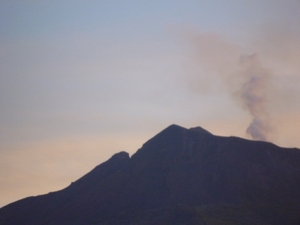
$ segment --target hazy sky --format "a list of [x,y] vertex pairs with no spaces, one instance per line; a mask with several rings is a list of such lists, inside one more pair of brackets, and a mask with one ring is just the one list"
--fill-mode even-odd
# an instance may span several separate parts
[[188,128],[200,126],[214,134],[226,136],[230,135],[271,141],[278,145],[286,147],[300,147],[300,25],[300,1],[294,0],[184,0],[139,1],[135,0],[87,1],[73,0],[47,1],[22,0],[0,1],[0,202],[0,206],[24,197],[62,189],[117,152],[124,150],[132,154],[147,140],[169,125],[174,123]]

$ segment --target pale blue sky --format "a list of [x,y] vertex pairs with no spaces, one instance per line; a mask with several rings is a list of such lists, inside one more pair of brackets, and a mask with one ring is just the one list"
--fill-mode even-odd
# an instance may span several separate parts
[[0,192],[0,206],[23,197],[61,189],[116,152],[123,150],[133,153],[149,138],[170,124],[175,123],[186,127],[201,126],[215,134],[251,138],[244,133],[251,120],[251,116],[234,96],[239,87],[231,76],[236,70],[240,55],[258,53],[263,67],[271,71],[271,89],[268,93],[268,109],[274,128],[269,139],[279,145],[300,147],[298,131],[299,127],[300,54],[300,1],[259,0],[201,1],[65,1],[13,1],[0,1]]
[[[172,25],[177,26],[181,24],[186,25],[194,25],[201,29],[207,30],[229,32],[235,31],[238,28],[243,31],[253,28],[262,22],[267,22],[273,20],[293,20],[296,14],[298,9],[292,6],[297,5],[296,1],[274,1],[269,0],[261,2],[257,0],[251,1],[232,0],[226,2],[221,0],[211,1],[206,0],[202,1],[149,1],[145,2],[137,1],[67,1],[45,1],[41,2],[31,1],[1,1],[1,36],[21,38],[25,36],[46,35],[54,35],[58,33],[81,32],[98,32],[108,35],[114,35],[118,34],[133,37],[140,34],[155,35],[165,30],[166,26]],[[284,17],[279,18],[277,17],[285,13]]]

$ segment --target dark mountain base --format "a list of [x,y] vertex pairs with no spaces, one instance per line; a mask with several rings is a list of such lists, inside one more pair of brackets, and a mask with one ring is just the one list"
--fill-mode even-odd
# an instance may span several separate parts
[[226,205],[193,207],[185,205],[176,205],[178,206],[135,212],[125,211],[113,216],[113,215],[98,221],[94,221],[90,224],[99,225],[117,225],[121,224],[140,225],[155,225],[159,224],[170,225],[237,225],[241,224],[246,225],[260,225],[277,224],[273,217],[267,218],[262,214],[251,211],[246,207],[241,207]]

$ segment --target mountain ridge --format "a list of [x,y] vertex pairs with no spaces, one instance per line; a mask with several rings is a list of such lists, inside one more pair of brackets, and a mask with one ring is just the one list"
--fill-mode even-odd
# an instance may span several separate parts
[[[20,225],[35,224],[57,225],[74,224],[147,224],[143,218],[149,217],[149,224],[156,224],[162,221],[166,224],[174,224],[176,220],[184,222],[184,217],[191,225],[196,220],[195,224],[214,224],[208,222],[218,215],[222,215],[225,224],[230,220],[226,217],[234,210],[238,215],[232,215],[232,220],[239,221],[240,216],[258,224],[293,224],[300,222],[297,212],[300,208],[300,179],[298,175],[300,171],[300,149],[281,148],[269,142],[253,141],[235,137],[224,137],[216,136],[200,127],[196,127],[188,129],[174,124],[166,128],[150,139],[130,157],[128,153],[122,152],[116,154],[64,189],[44,195],[26,198],[10,204],[0,209],[0,224]],[[249,219],[248,210],[251,215]]]

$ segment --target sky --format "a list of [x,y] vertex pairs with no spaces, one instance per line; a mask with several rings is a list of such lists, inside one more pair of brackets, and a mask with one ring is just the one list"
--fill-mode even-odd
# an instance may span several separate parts
[[199,126],[214,134],[224,136],[237,136],[249,139],[268,141],[283,147],[300,147],[299,127],[300,123],[300,0],[216,0],[212,1],[206,0],[154,0],[148,1],[126,0],[97,1],[65,0],[56,1],[14,0],[0,0],[0,193],[0,207],[27,196],[34,196],[62,189],[116,153],[124,150],[132,155],[149,139],[172,123],[188,128]]

